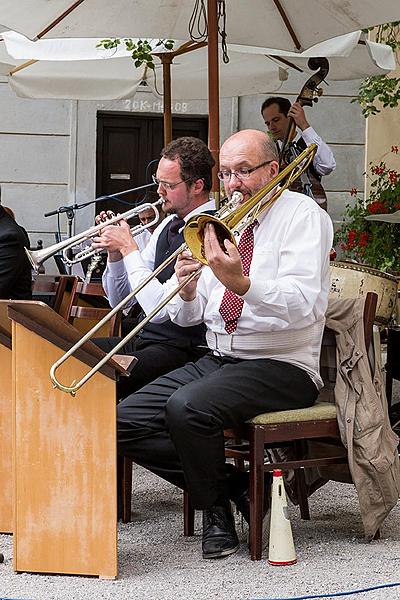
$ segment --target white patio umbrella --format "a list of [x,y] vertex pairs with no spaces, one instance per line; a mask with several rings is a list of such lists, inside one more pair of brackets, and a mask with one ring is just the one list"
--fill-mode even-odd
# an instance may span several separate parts
[[[31,38],[94,37],[133,37],[186,39],[190,22],[196,26],[196,31],[207,32],[208,46],[209,132],[209,147],[217,163],[213,173],[213,188],[218,189],[216,174],[218,166],[219,138],[219,94],[218,27],[222,28],[227,36],[226,41],[230,43],[283,49],[291,51],[302,51],[323,40],[374,25],[397,20],[399,15],[398,0],[302,0],[299,11],[299,0],[253,0],[246,2],[239,0],[151,0],[76,0],[71,6],[71,0],[2,0],[0,7],[0,23]],[[193,15],[193,7],[197,7],[197,14]],[[218,24],[218,11],[221,16]]]
[[[196,0],[74,0],[17,0],[2,0],[0,4],[0,22],[7,28],[20,32],[30,38],[111,37],[168,37],[174,39],[187,39],[189,23]],[[302,51],[323,40],[381,23],[398,20],[400,13],[398,0],[305,0],[251,0],[247,2],[240,0],[225,0],[227,43],[284,49],[291,51]],[[218,0],[199,2],[207,7],[209,13],[217,8]],[[200,14],[200,27],[204,24]]]

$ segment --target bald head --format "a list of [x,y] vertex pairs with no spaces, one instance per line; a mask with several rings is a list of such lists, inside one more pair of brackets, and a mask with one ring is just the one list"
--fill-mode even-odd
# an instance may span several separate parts
[[254,156],[254,152],[258,161],[272,160],[279,161],[277,149],[275,144],[268,134],[258,130],[250,129],[245,129],[234,134],[227,139],[221,147],[220,154],[221,162],[225,152],[229,152],[230,153],[236,149],[241,155],[245,156],[249,155]]
[[[242,196],[242,202],[244,202],[272,180],[277,174],[279,170],[279,165],[276,147],[267,134],[258,130],[247,129],[236,133],[226,140],[220,151],[220,167],[225,191],[230,199],[234,191],[240,192]],[[247,172],[244,176],[240,175],[243,171]]]

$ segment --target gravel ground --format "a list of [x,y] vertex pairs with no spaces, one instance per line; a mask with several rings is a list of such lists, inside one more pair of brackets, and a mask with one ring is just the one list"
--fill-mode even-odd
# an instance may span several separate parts
[[[6,558],[4,564],[0,564],[0,598],[44,600],[129,599],[164,600],[232,600],[267,599],[343,592],[388,583],[400,582],[400,503],[392,510],[381,531],[381,539],[368,544],[364,542],[357,498],[353,486],[330,482],[310,498],[311,522],[301,521],[298,510],[291,505],[289,509],[298,563],[289,567],[272,567],[264,560],[253,563],[249,558],[246,540],[246,531],[238,520],[238,529],[241,541],[240,550],[232,556],[217,560],[202,560],[200,551],[201,539],[200,514],[197,514],[196,535],[190,538],[183,538],[182,494],[177,489],[142,469],[136,468],[134,476],[135,486],[133,523],[119,526],[119,578],[114,581],[78,576],[51,576],[21,573],[15,574],[12,568],[12,536],[0,536],[0,548]],[[349,596],[369,600],[392,600],[400,598],[400,586]],[[394,392],[399,399],[399,385]]]

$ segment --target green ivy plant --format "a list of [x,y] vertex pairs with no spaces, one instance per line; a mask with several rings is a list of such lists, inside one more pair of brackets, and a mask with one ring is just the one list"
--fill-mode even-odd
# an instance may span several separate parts
[[[362,113],[366,118],[371,115],[374,115],[380,112],[380,108],[375,102],[379,102],[382,107],[396,108],[400,102],[400,78],[390,76],[386,74],[365,78],[360,85],[358,95],[351,101],[359,103],[362,109]],[[384,24],[377,27],[364,30],[365,33],[376,28],[376,41],[380,43],[385,43],[391,47],[395,53],[400,49],[400,21]]]
[[172,50],[174,45],[174,41],[169,39],[159,39],[153,47],[147,39],[118,38],[108,39],[110,38],[100,40],[96,47],[101,47],[108,50],[116,50],[121,43],[124,43],[127,51],[131,52],[131,56],[135,67],[137,68],[144,64],[151,70],[155,71],[154,57],[152,53],[157,47],[162,46],[166,50]]

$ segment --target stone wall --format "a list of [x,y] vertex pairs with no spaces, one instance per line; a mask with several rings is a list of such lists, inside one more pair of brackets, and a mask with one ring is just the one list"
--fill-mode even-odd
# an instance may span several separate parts
[[[15,96],[4,79],[0,80],[0,141],[1,145],[0,178],[2,189],[2,203],[15,211],[17,219],[28,231],[34,246],[39,238],[43,240],[45,247],[54,243],[54,235],[58,228],[57,217],[44,218],[44,213],[68,204],[89,202],[95,198],[96,142],[96,115],[99,110],[113,110],[145,114],[163,111],[161,102],[146,92],[138,92],[133,100],[102,102],[21,99]],[[354,83],[331,83],[316,106],[307,110],[310,123],[332,148],[337,159],[337,170],[323,180],[328,194],[329,211],[334,221],[339,223],[344,206],[349,198],[348,192],[352,187],[363,188],[365,122],[356,104],[350,104],[350,97],[357,92],[358,84]],[[294,100],[307,77],[291,74],[278,90],[272,90],[260,95],[221,99],[221,143],[233,132],[243,128],[265,129],[260,112],[261,102],[269,95],[284,95]],[[173,109],[176,114],[203,115],[208,113],[207,101],[175,102]],[[94,205],[78,212],[74,224],[75,231],[79,232],[93,224]],[[66,217],[62,215],[59,223],[64,234],[67,230]],[[46,271],[50,272],[56,267],[49,262]]]

